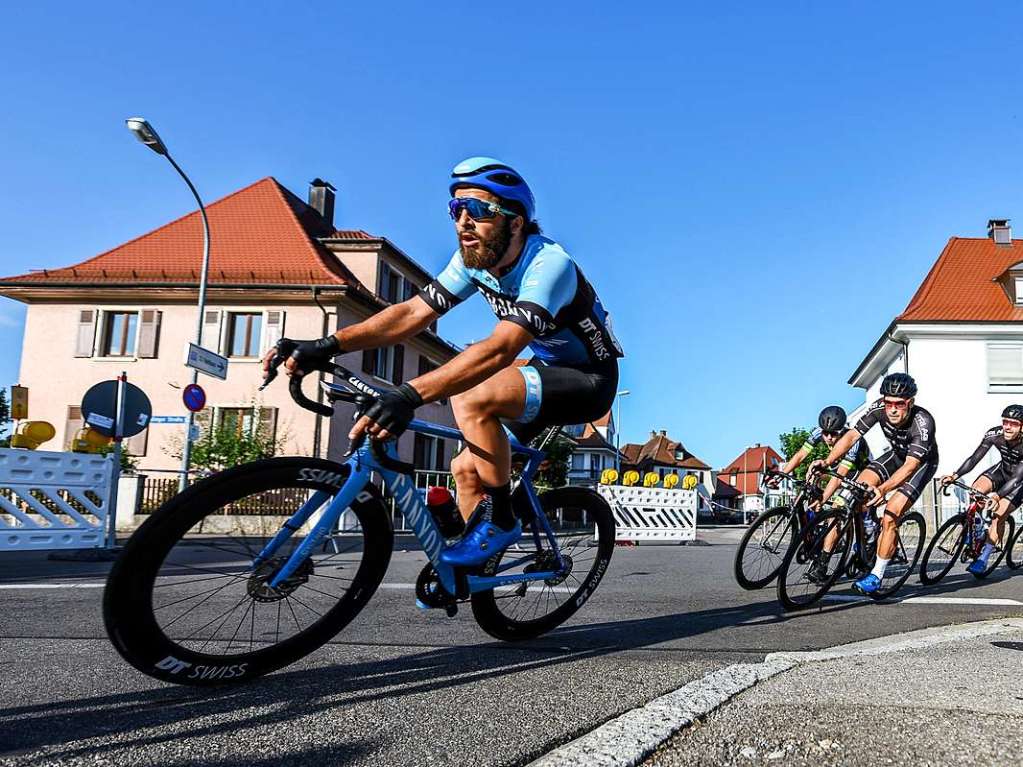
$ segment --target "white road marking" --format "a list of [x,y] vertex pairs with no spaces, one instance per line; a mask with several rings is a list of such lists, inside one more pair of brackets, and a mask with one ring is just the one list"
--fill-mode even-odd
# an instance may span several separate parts
[[[98,582],[35,583],[0,584],[0,590],[42,590],[102,588],[106,585],[104,581]],[[393,590],[415,590],[415,583],[381,583],[378,588]],[[572,594],[577,590],[559,585],[554,587],[544,587],[549,591]],[[514,590],[515,586],[506,586],[496,589],[500,591]],[[188,582],[183,580],[182,583]]]
[[734,664],[718,670],[608,722],[589,733],[533,761],[530,767],[633,767],[643,761],[659,746],[681,729],[714,710],[735,695],[766,679],[805,663],[823,661],[858,655],[875,655],[923,648],[947,642],[1023,630],[1023,619],[1003,619],[920,631],[840,646],[816,652],[771,653],[759,664]]
[[[1006,598],[979,598],[957,597],[916,596],[910,597],[881,600],[882,603],[927,604],[958,605],[998,606],[1018,606],[1023,605],[1023,601]],[[828,594],[821,598],[825,601],[844,602],[870,602],[875,601],[868,597],[854,595]]]

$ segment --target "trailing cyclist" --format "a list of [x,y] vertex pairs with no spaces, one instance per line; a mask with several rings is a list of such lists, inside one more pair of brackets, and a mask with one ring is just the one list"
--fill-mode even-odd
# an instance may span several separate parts
[[1023,499],[1023,406],[1014,404],[1006,407],[1002,413],[1002,424],[987,430],[977,448],[954,473],[941,477],[942,486],[947,486],[971,471],[993,447],[1000,454],[1000,461],[980,474],[972,484],[973,488],[988,496],[995,511],[984,545],[977,559],[967,567],[967,571],[975,575],[985,573],[990,555],[1002,546],[1006,518],[1018,507]]
[[879,424],[891,448],[861,471],[856,480],[873,487],[874,497],[867,502],[870,508],[885,507],[873,571],[854,582],[854,589],[868,596],[879,591],[886,570],[897,549],[897,525],[901,514],[915,502],[936,472],[938,459],[934,417],[926,410],[915,404],[917,386],[913,378],[905,373],[892,373],[883,378],[880,390],[881,395],[849,431],[833,447],[823,464],[831,468],[875,425]]
[[[778,471],[789,475],[809,457],[821,442],[831,448],[850,430],[847,424],[847,415],[844,409],[837,405],[830,405],[821,410],[818,419],[818,426],[812,431],[803,445]],[[862,471],[870,462],[871,458],[869,449],[864,440],[857,439],[847,453],[840,458],[836,473],[845,478],[852,471]],[[813,503],[816,511],[828,502],[841,485],[841,479],[832,477],[826,486],[819,501]],[[819,560],[812,563],[807,575],[812,580],[823,578],[826,571],[826,561]],[[872,510],[865,510],[864,518],[869,533],[873,533],[876,526],[876,518]],[[838,539],[836,534],[824,542],[824,556],[828,557]],[[776,476],[768,481],[769,485],[776,486],[780,480]]]
[[[317,340],[301,342],[286,364],[291,376],[308,373],[340,353],[391,346],[421,332],[451,308],[480,291],[499,320],[490,337],[473,344],[438,369],[405,382],[382,396],[350,430],[351,440],[365,433],[376,440],[400,437],[421,404],[451,396],[455,419],[469,446],[451,462],[461,513],[468,520],[464,537],[441,554],[442,561],[453,566],[474,567],[516,542],[523,532],[513,512],[510,495],[511,450],[505,428],[525,444],[550,425],[588,422],[607,412],[615,396],[621,350],[610,329],[606,311],[577,264],[557,242],[542,235],[536,221],[534,195],[517,171],[494,158],[474,157],[460,163],[451,171],[449,209],[459,246],[439,276],[414,297],[391,306],[364,321]],[[528,347],[534,355],[527,366],[513,368],[514,359]],[[264,359],[265,370],[273,357],[273,350]]]

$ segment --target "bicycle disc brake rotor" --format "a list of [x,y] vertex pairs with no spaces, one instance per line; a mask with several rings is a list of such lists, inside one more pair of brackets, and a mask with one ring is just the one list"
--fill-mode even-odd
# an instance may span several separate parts
[[556,574],[553,578],[544,579],[544,583],[549,586],[555,586],[564,582],[572,571],[574,562],[571,557],[565,554],[561,556],[564,566],[561,570],[557,570],[557,557],[554,551],[544,550],[537,553],[534,562],[522,568],[524,573],[540,572],[556,570]]
[[288,557],[278,557],[265,562],[256,569],[248,579],[247,588],[248,593],[255,601],[264,603],[279,601],[291,595],[302,585],[308,582],[310,576],[313,572],[314,567],[311,559],[304,560],[294,573],[282,582],[275,588],[270,586],[269,582],[273,577],[287,561]]

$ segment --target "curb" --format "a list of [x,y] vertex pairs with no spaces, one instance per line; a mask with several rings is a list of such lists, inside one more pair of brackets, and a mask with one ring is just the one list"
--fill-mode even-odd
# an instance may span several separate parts
[[856,656],[869,656],[923,649],[944,643],[1000,634],[1023,629],[1023,618],[1009,618],[927,629],[842,645],[818,651],[770,653],[760,664],[734,664],[720,669],[615,718],[530,763],[530,767],[633,767],[644,760],[673,735],[757,683],[804,664],[829,661]]

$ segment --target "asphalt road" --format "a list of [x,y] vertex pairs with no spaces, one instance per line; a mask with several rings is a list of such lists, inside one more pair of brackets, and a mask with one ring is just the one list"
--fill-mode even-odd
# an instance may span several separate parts
[[[37,555],[0,555],[0,765],[71,764],[250,765],[323,764],[524,764],[609,719],[730,663],[761,661],[768,652],[815,649],[932,626],[1023,614],[1023,606],[973,600],[1023,601],[1023,572],[1013,577],[1004,567],[986,583],[957,571],[936,587],[922,590],[912,581],[899,597],[926,595],[952,601],[873,603],[834,601],[804,613],[785,615],[776,604],[773,589],[745,593],[732,581],[731,564],[739,530],[712,530],[701,534],[701,545],[620,547],[595,597],[566,626],[541,639],[516,645],[493,641],[476,626],[468,609],[453,618],[416,609],[410,585],[426,559],[419,551],[397,551],[383,587],[366,610],[333,642],[297,664],[246,685],[208,690],[169,686],[144,677],[122,661],[106,640],[99,610],[105,564],[49,562]],[[842,588],[835,596],[851,599],[851,592]]]

